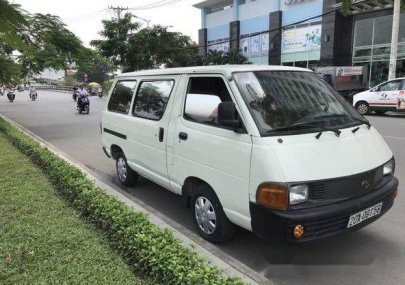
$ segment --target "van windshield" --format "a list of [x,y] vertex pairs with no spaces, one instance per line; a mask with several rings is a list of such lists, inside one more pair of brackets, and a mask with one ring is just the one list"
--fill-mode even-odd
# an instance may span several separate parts
[[319,128],[323,128],[336,129],[358,125],[367,122],[347,101],[338,94],[324,81],[318,77],[315,73],[302,71],[256,71],[254,72],[238,72],[233,74],[236,83],[259,129],[262,136],[266,136],[281,132],[286,133],[314,132]]

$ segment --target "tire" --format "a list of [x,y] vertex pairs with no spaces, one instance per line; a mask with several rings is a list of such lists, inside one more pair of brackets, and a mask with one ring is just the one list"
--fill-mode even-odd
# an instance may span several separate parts
[[357,103],[355,107],[356,107],[357,111],[362,115],[365,115],[369,113],[370,111],[369,105],[368,103],[364,101],[361,101]]
[[118,179],[123,186],[134,186],[138,178],[138,174],[130,168],[127,162],[125,155],[122,153],[120,153],[117,158],[116,163],[116,170],[118,178]]
[[235,225],[230,222],[223,210],[221,203],[212,189],[207,184],[201,184],[196,187],[196,191],[192,201],[192,216],[198,232],[203,238],[212,243],[222,243],[231,239],[235,232]]
[[376,111],[374,112],[378,115],[383,115],[387,112],[385,111]]
[[85,113],[88,114],[89,114],[89,107],[87,104],[85,107]]

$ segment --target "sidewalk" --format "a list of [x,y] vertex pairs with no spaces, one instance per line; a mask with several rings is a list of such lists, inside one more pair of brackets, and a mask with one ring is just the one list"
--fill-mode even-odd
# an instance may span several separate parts
[[129,267],[116,252],[112,250],[102,232],[87,222],[59,196],[44,174],[24,155],[11,145],[1,132],[0,134],[0,239],[0,284],[146,284],[150,284],[133,273]]

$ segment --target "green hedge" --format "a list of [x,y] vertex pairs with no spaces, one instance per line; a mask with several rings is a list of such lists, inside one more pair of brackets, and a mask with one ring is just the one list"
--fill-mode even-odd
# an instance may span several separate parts
[[145,214],[137,212],[115,198],[107,194],[86,177],[78,168],[70,164],[47,149],[41,146],[35,141],[0,118],[0,131],[4,132],[10,140],[19,150],[25,154],[45,172],[51,181],[65,198],[90,221],[106,232],[112,243],[113,247],[117,249],[129,264],[136,272],[147,275],[157,283],[164,284],[244,284],[240,279],[230,278],[221,275],[218,269],[207,264],[205,260],[194,252],[191,248],[187,248],[176,239],[169,230],[162,230],[151,223]]

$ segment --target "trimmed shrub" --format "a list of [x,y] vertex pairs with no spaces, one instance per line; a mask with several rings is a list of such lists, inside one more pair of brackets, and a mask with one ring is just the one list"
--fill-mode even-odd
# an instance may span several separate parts
[[125,259],[134,271],[147,275],[159,284],[183,284],[187,285],[218,284],[230,285],[245,284],[239,279],[222,276],[217,268],[207,264],[207,262],[190,248],[186,247],[172,235],[171,231],[166,229],[160,229],[150,222],[146,215],[135,211],[114,197],[110,196],[88,179],[84,173],[76,167],[67,162],[0,118],[0,129],[19,150],[26,155],[41,168],[58,190],[72,206],[82,213],[86,218],[105,232],[113,245]]

